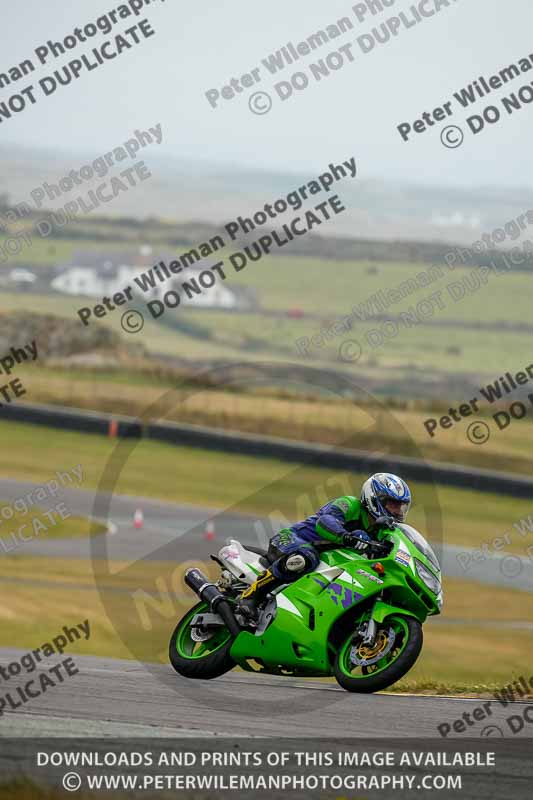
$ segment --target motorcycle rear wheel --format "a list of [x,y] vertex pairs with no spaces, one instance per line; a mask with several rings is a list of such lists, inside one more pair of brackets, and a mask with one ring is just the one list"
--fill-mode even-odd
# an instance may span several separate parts
[[[349,635],[339,649],[334,666],[334,675],[340,686],[349,692],[370,693],[382,690],[394,684],[410,670],[419,656],[423,642],[422,626],[415,618],[395,615],[386,619],[379,629],[376,651],[373,658],[379,655],[379,646],[385,651],[383,658],[368,666],[354,664],[351,656],[355,647],[353,634]],[[391,627],[395,635],[393,647],[386,653],[387,641]],[[360,659],[365,652],[361,644],[356,652]]]
[[215,628],[210,637],[204,641],[197,641],[193,638],[190,623],[196,614],[209,612],[209,604],[201,601],[189,611],[178,623],[171,637],[169,647],[169,660],[176,672],[187,678],[209,680],[219,677],[232,669],[236,665],[231,657],[230,652],[234,639],[226,627]]

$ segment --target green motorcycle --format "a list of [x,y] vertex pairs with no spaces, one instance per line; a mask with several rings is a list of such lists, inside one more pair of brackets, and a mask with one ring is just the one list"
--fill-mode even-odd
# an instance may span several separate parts
[[197,569],[188,570],[183,580],[198,596],[201,601],[180,620],[171,637],[169,655],[172,666],[182,676],[199,679],[217,678],[237,666],[245,670],[269,674],[308,677],[334,676],[341,687],[352,692],[375,692],[389,687],[405,675],[417,660],[423,644],[422,625],[429,616],[439,614],[442,608],[441,568],[435,553],[423,536],[410,525],[399,524],[392,530],[382,531],[380,542],[374,542],[365,556],[331,543],[319,543],[321,560],[317,570],[274,590],[261,607],[255,627],[239,615],[238,597],[269,564],[265,551],[232,540],[213,558],[223,570],[217,583],[212,583]]

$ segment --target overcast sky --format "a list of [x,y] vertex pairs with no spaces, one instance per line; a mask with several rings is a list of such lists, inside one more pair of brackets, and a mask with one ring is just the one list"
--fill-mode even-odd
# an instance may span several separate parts
[[[359,24],[346,0],[271,0],[267,4],[245,0],[166,0],[149,7],[145,13],[157,35],[109,62],[45,99],[39,90],[39,103],[0,125],[0,143],[22,144],[100,153],[126,139],[133,129],[163,124],[164,140],[158,153],[184,159],[250,165],[284,170],[313,171],[327,163],[356,156],[362,177],[472,186],[478,184],[531,186],[531,132],[533,128],[533,103],[511,117],[504,112],[501,121],[475,137],[467,130],[462,148],[445,150],[440,141],[441,124],[403,144],[395,127],[439,106],[479,75],[489,76],[533,52],[533,5],[530,0],[513,0],[505,4],[491,0],[459,0],[410,30],[402,29],[397,38],[365,55],[354,45],[355,61],[282,104],[272,85],[364,33],[420,0],[398,0],[380,15]],[[34,55],[35,48],[50,39],[62,39],[74,29],[121,5],[109,0],[69,4],[61,0],[20,0],[4,8],[0,73]],[[297,43],[344,16],[350,16],[356,28],[274,79],[260,63],[263,58],[289,41]],[[263,80],[256,88],[270,92],[275,102],[269,115],[255,117],[248,108],[249,91],[213,110],[204,93],[260,65]],[[109,37],[101,35],[0,92],[0,103],[29,84],[37,81]],[[465,117],[533,80],[533,70],[467,112],[459,108],[450,122],[466,127]],[[132,20],[122,20],[110,36],[130,26]],[[433,7],[435,0],[426,0],[426,7]]]

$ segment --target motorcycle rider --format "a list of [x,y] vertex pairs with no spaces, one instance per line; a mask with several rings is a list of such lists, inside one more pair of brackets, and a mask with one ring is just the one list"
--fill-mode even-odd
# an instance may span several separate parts
[[282,530],[270,540],[267,557],[271,564],[241,596],[238,607],[243,616],[252,621],[256,619],[258,606],[270,591],[278,585],[293,582],[306,573],[316,569],[320,560],[319,552],[312,544],[327,541],[353,549],[362,554],[369,550],[372,540],[379,531],[405,521],[411,502],[411,493],[406,483],[398,476],[388,473],[375,473],[364,482],[359,499],[353,496],[344,496],[329,502],[308,518]]

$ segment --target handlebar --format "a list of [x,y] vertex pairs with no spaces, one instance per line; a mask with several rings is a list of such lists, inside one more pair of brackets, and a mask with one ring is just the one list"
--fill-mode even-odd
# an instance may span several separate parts
[[389,554],[392,548],[392,544],[393,543],[389,542],[385,544],[378,542],[371,542],[369,549],[373,550],[377,550],[378,554],[381,550],[381,552],[387,555]]
[[[387,556],[392,548],[392,542],[382,543],[375,541],[371,541],[369,544],[369,550],[380,552]],[[337,549],[343,545],[330,541],[325,541],[323,542],[313,542],[313,546],[317,551],[322,552],[333,549]]]

